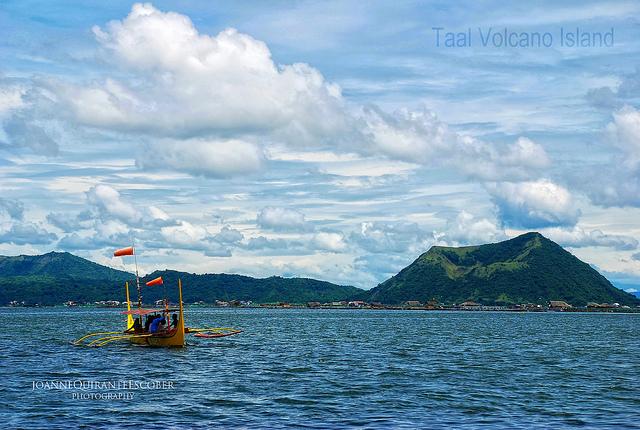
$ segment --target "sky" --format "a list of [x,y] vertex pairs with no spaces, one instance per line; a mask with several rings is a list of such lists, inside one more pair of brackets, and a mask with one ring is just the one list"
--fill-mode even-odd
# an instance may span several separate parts
[[375,287],[434,245],[459,246],[501,241],[528,231],[539,231],[605,274],[616,286],[635,293],[640,287],[640,3],[622,1],[505,3],[496,1],[439,2],[273,1],[158,1],[154,3],[4,0],[0,5],[0,255],[12,255],[67,251],[116,268],[133,270],[133,260],[112,257],[113,249],[135,244],[142,273],[167,268],[199,273],[239,273],[254,276],[303,276],[366,288]]

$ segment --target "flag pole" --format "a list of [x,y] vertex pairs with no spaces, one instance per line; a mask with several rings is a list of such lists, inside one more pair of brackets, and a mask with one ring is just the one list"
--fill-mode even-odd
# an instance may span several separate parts
[[137,263],[137,256],[136,256],[134,240],[132,238],[132,245],[134,258],[136,277],[136,281],[138,296],[138,309],[142,309],[142,301],[141,288],[139,280],[139,275]]

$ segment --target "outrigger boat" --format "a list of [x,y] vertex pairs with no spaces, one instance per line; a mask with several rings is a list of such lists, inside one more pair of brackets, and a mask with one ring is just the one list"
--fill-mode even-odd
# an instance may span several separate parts
[[[136,281],[138,293],[138,309],[131,309],[131,303],[129,293],[129,282],[125,283],[127,311],[122,312],[126,317],[126,329],[122,331],[109,331],[90,333],[72,342],[74,345],[100,347],[118,341],[125,341],[142,346],[167,347],[186,347],[186,334],[192,334],[200,338],[218,338],[240,334],[242,330],[221,327],[207,328],[191,328],[185,326],[184,313],[184,307],[182,299],[182,282],[178,279],[178,308],[169,308],[169,300],[165,297],[163,301],[165,307],[157,309],[143,309],[141,290],[136,262]],[[113,256],[120,256],[133,255],[135,260],[135,251],[132,246],[115,251]],[[164,285],[163,279],[159,277],[146,283],[147,286]],[[147,321],[143,326],[143,317],[146,317]]]

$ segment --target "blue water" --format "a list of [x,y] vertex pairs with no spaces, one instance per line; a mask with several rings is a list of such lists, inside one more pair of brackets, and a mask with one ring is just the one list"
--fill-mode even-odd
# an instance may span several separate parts
[[[637,336],[640,315],[551,313],[533,314],[466,312],[231,309],[191,309],[186,317],[189,326],[231,326],[246,330],[239,336],[210,340],[192,339],[189,348],[171,350],[136,347],[123,344],[100,348],[84,348],[68,345],[70,340],[94,329],[121,329],[122,320],[116,309],[9,309],[0,309],[4,334],[0,346],[1,398],[0,419],[11,428],[115,428],[201,428],[224,427],[269,428],[336,428],[355,427],[378,428],[640,428],[640,343]],[[169,381],[177,388],[165,390],[136,390],[132,400],[72,399],[73,390],[33,389],[34,381],[68,380],[111,381],[124,379],[138,381]]]

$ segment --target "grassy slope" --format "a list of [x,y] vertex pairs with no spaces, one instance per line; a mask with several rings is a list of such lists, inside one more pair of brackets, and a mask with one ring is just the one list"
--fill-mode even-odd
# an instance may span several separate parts
[[601,302],[616,302],[633,305],[640,303],[636,298],[612,286],[608,280],[587,264],[581,261],[558,245],[537,233],[528,233],[516,238],[495,244],[458,248],[434,247],[398,274],[372,290],[370,299],[390,303],[397,303],[407,300],[428,300],[433,298],[446,303],[459,303],[466,300],[472,300],[487,304],[532,303],[543,303],[549,300],[565,300],[575,305],[583,305],[590,301]]

